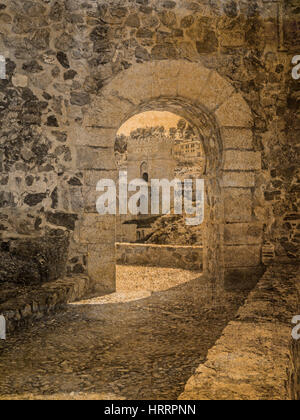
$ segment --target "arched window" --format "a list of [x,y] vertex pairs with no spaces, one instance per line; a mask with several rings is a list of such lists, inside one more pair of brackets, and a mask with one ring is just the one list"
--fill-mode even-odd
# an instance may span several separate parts
[[144,174],[148,174],[148,166],[147,162],[143,162],[140,167],[140,174],[143,179],[144,179]]

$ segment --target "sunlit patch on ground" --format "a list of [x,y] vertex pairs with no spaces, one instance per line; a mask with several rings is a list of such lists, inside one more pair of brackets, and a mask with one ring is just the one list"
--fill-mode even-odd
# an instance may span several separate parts
[[202,273],[180,269],[138,266],[117,266],[117,292],[144,290],[155,292],[164,291],[188,282],[199,277]]
[[116,293],[86,300],[70,304],[71,305],[96,305],[131,302],[149,297],[150,297],[153,292],[165,291],[190,281],[199,277],[201,273],[179,269],[153,267],[135,266],[123,266],[119,265],[117,268],[117,289]]
[[124,292],[118,292],[107,295],[86,300],[78,301],[80,302],[71,303],[70,306],[91,305],[101,305],[119,303],[126,303],[135,301],[146,298],[151,296],[151,292],[140,290],[142,291]]

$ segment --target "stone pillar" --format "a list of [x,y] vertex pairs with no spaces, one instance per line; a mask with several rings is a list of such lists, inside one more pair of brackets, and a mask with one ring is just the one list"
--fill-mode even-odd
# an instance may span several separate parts
[[223,146],[223,158],[221,186],[223,190],[224,210],[224,254],[225,288],[246,289],[251,288],[259,278],[262,273],[261,253],[262,241],[262,224],[258,223],[254,215],[254,204],[255,176],[262,170],[261,153],[254,150],[253,137],[253,118],[252,113],[248,105],[240,94],[235,93],[224,102],[217,110],[215,114],[220,128]]
[[[262,238],[263,227],[262,223],[257,221],[254,216],[254,202],[253,193],[255,185],[255,178],[256,174],[261,168],[261,157],[260,153],[248,150],[241,150],[241,144],[237,150],[225,150],[223,177],[222,183],[224,190],[224,211],[225,215],[224,236],[224,258],[225,280],[225,288],[243,289],[252,288],[263,273],[261,260]],[[251,140],[252,136],[252,132],[245,130],[230,131],[232,135],[239,136],[240,142],[242,138]]]
[[115,291],[116,287],[116,271],[115,250],[116,228],[116,215],[99,215],[96,208],[96,202],[101,193],[96,191],[97,183],[102,179],[108,179],[117,180],[117,171],[115,167],[113,156],[115,152],[113,148],[116,130],[111,128],[100,128],[95,124],[93,127],[91,122],[88,127],[83,128],[82,130],[78,129],[77,136],[77,168],[83,175],[84,183],[83,188],[83,208],[80,216],[78,234],[78,242],[87,249],[87,267],[88,275],[93,282],[96,292],[101,293],[109,293]]

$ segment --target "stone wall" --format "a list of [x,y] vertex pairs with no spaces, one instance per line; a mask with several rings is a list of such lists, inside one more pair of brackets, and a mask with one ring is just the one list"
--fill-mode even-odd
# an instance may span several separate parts
[[69,236],[67,232],[56,230],[52,230],[44,236],[33,238],[34,237],[12,238],[1,241],[0,259],[1,263],[0,270],[0,286],[4,283],[27,284],[39,284],[55,280],[66,274],[66,266],[68,257],[69,245]]
[[[26,236],[35,241],[57,230],[65,232],[70,238],[66,268],[68,275],[88,273],[102,290],[110,291],[115,289],[114,220],[108,217],[104,220],[96,214],[96,183],[100,178],[115,178],[114,145],[116,133],[124,121],[137,112],[153,108],[175,110],[204,130],[208,163],[207,246],[204,252],[204,268],[214,277],[220,278],[225,269],[231,279],[255,269],[260,262],[261,244],[266,241],[274,243],[277,259],[283,262],[294,262],[299,256],[299,216],[297,202],[299,184],[296,159],[299,130],[299,83],[291,79],[291,57],[299,52],[299,9],[297,0],[284,1],[204,0],[187,1],[129,0],[86,0],[0,0],[0,52],[7,58],[7,80],[0,80],[0,235],[5,241]],[[283,23],[278,12],[284,8]],[[231,262],[236,254],[237,260],[232,267]],[[258,224],[260,232],[253,233]]]
[[294,266],[274,265],[269,268],[254,290],[252,291],[243,307],[239,310],[235,320],[231,322],[225,329],[222,336],[208,353],[206,362],[198,367],[195,374],[190,378],[180,399],[193,400],[209,399],[224,400],[282,400],[299,399],[299,342],[295,342],[292,338],[292,318],[299,312],[299,294],[300,286],[299,267]]
[[19,288],[14,287],[9,290],[5,289],[1,289],[1,297],[5,298],[0,300],[0,313],[5,317],[6,323],[6,332],[10,333],[17,329],[29,325],[45,316],[64,308],[69,303],[76,301],[93,293],[93,286],[89,278],[85,276],[75,276],[71,278],[61,278],[55,281],[49,282],[39,287],[33,286],[29,287],[23,286]]
[[171,246],[157,245],[140,244],[116,243],[117,255],[117,261],[119,264],[132,265],[153,266],[160,267],[181,268],[191,270],[202,271],[203,267],[203,247],[176,246],[178,245]]
[[126,224],[122,223],[122,219],[118,218],[117,220],[116,237],[116,242],[128,242],[133,243],[137,241],[137,225],[135,224]]

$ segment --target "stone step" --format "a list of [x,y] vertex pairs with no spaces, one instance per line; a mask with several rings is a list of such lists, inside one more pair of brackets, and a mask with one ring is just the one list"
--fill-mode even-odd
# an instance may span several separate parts
[[8,300],[4,303],[0,305],[0,315],[3,315],[6,321],[6,330],[8,333],[13,331],[19,327],[27,325],[54,311],[62,308],[67,304],[80,299],[88,295],[92,290],[93,285],[90,279],[85,276],[77,276],[73,277],[59,279],[53,282],[45,283],[42,287],[38,288],[30,289],[26,295],[18,295]]

